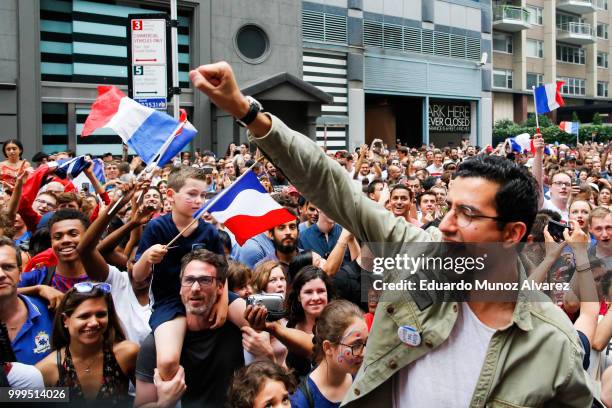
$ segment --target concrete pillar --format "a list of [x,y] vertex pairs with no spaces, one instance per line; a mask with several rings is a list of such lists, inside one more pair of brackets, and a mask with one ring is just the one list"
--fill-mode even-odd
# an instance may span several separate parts
[[430,136],[429,133],[429,109],[430,101],[429,96],[425,96],[423,100],[423,110],[422,108],[423,116],[423,136],[422,143],[428,145],[429,145]]
[[513,121],[516,123],[522,123],[527,120],[528,106],[528,95],[520,94],[513,94],[513,106],[514,110],[513,115]]
[[492,92],[482,92],[480,101],[478,113],[479,117],[480,135],[479,142],[481,147],[492,143],[493,114],[493,107]]
[[543,19],[544,35],[544,82],[547,83],[555,82],[557,78],[556,67],[556,0],[545,0],[544,5]]
[[363,89],[363,83],[355,81],[349,82],[348,97],[349,121],[348,132],[349,130],[347,148],[351,151],[365,142],[365,93]]
[[[586,71],[586,96],[593,97],[597,96],[597,40],[596,42],[585,46],[586,52],[585,51],[586,65],[585,63]],[[595,12],[584,16],[586,23],[590,24],[594,31],[595,36],[596,35],[597,21],[597,13]]]
[[513,89],[521,91],[526,89],[526,48],[527,30],[522,30],[513,34]]

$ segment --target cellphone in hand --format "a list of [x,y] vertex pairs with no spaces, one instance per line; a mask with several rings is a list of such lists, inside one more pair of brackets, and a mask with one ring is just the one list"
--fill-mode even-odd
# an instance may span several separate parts
[[548,225],[548,231],[555,241],[559,242],[564,241],[563,231],[566,229],[570,229],[571,228],[567,225],[557,222],[553,220],[549,220]]
[[90,184],[86,182],[82,183],[81,191],[84,192],[89,192],[90,190]]

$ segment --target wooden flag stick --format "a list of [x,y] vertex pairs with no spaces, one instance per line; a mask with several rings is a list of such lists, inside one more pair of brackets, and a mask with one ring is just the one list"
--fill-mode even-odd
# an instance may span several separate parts
[[[197,210],[201,212],[200,216],[196,217],[171,240],[165,247],[170,247],[179,237],[198,221],[202,214],[204,214],[207,210],[209,208],[225,195],[227,191],[231,188],[231,185],[225,189],[206,204],[203,210]],[[232,185],[239,181],[260,162],[264,160],[264,157],[262,156],[254,163],[239,177],[232,183]]]

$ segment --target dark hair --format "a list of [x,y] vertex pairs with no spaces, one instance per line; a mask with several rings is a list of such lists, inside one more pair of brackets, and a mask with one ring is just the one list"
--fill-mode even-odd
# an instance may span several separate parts
[[28,252],[32,257],[50,248],[51,248],[51,240],[50,233],[48,227],[40,228],[33,232],[30,238]]
[[182,277],[185,269],[188,264],[193,261],[198,261],[210,264],[216,268],[217,274],[217,283],[223,284],[227,278],[228,264],[226,258],[223,256],[212,252],[206,249],[196,249],[183,256],[181,260],[181,269],[180,276]]
[[20,159],[23,152],[23,146],[21,142],[19,140],[15,139],[10,139],[3,142],[2,149],[4,156],[7,157],[6,148],[9,144],[14,144],[18,147],[20,151],[19,158]]
[[313,329],[313,361],[316,363],[320,362],[323,358],[324,353],[323,348],[323,342],[326,340],[334,344],[338,344],[341,340],[342,335],[351,324],[354,318],[359,318],[363,319],[363,311],[355,304],[347,300],[340,299],[332,301],[326,305],[320,316],[317,318],[315,326]]
[[607,298],[611,284],[612,284],[612,271],[608,271],[602,276],[601,280],[601,284],[603,295]]
[[225,249],[229,252],[231,252],[232,246],[231,239],[229,235],[226,231],[222,230],[218,230],[218,233],[219,239]]
[[436,200],[437,198],[436,193],[434,193],[431,189],[422,192],[417,195],[416,201],[419,205],[420,207],[422,197],[427,196],[433,196]]
[[90,224],[89,220],[85,214],[80,211],[72,209],[64,208],[66,209],[61,209],[55,212],[51,218],[48,224],[49,231],[51,231],[53,225],[58,222],[65,220],[79,220],[82,224],[85,229],[89,228]]
[[403,190],[407,191],[409,195],[409,199],[411,200],[413,199],[413,195],[412,190],[405,185],[403,184],[395,184],[390,190],[389,198],[390,197],[391,197],[396,190]]
[[422,188],[427,191],[428,190],[429,190],[435,186],[437,181],[437,177],[429,176],[422,181]]
[[[379,184],[384,184],[382,180],[378,179],[373,179],[367,186],[367,194],[375,194],[376,190],[376,186]],[[364,178],[364,180],[367,180],[367,178]]]
[[286,306],[286,310],[288,310],[288,322],[287,327],[294,327],[297,323],[302,322],[305,318],[305,314],[300,301],[298,300],[300,292],[303,286],[308,282],[315,279],[321,279],[325,284],[327,292],[327,300],[329,302],[335,298],[335,289],[329,276],[322,270],[312,265],[308,265],[301,269],[295,277],[292,283],[290,292],[287,297]]
[[241,263],[236,261],[230,260],[228,263],[227,281],[229,290],[233,292],[235,288],[240,288],[246,286],[249,282],[251,278],[252,273],[250,268],[245,265]]
[[500,185],[495,197],[495,206],[499,219],[497,223],[500,230],[506,223],[516,221],[523,222],[526,226],[526,231],[521,240],[522,242],[526,241],[529,232],[535,219],[538,209],[538,196],[539,192],[535,179],[525,168],[499,156],[479,156],[464,161],[459,165],[456,176],[466,178],[482,178]]
[[291,282],[301,269],[309,265],[313,265],[312,251],[303,251],[292,258],[289,264],[288,269],[288,277]]
[[21,254],[21,250],[17,247],[12,239],[4,235],[0,235],[0,247],[7,246],[11,247],[15,250],[16,262],[19,271],[21,272],[22,263]]
[[82,204],[82,200],[80,196],[73,192],[62,192],[64,193],[59,193],[57,196],[57,206],[64,204],[67,204],[73,202],[77,203],[77,206],[80,208]]
[[228,406],[234,408],[253,408],[256,397],[263,388],[267,380],[282,382],[290,395],[296,390],[296,381],[294,376],[286,369],[270,361],[258,361],[241,368],[235,373],[228,391]]
[[112,345],[121,341],[125,340],[125,336],[116,313],[113,301],[110,293],[105,293],[97,287],[94,287],[91,292],[80,293],[73,287],[65,294],[56,310],[53,326],[52,337],[52,345],[54,350],[58,350],[70,344],[70,335],[63,322],[64,316],[70,317],[79,305],[89,299],[104,298],[108,308],[108,326],[104,334],[104,338],[108,345]]
[[10,218],[8,214],[4,212],[0,212],[0,230],[2,231],[2,235],[3,235],[10,238],[15,238],[15,235],[14,220]]

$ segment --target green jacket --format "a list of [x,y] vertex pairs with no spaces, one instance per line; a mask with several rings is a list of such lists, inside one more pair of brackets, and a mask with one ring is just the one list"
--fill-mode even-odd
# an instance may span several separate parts
[[[588,382],[587,374],[582,367],[583,350],[575,329],[562,311],[551,302],[533,301],[532,294],[521,293],[515,307],[512,324],[506,329],[497,331],[491,340],[470,407],[591,407],[593,397]],[[440,240],[440,232],[436,229],[424,231],[393,215],[381,206],[367,198],[339,164],[328,158],[319,146],[307,137],[290,129],[279,119],[270,114],[273,122],[271,132],[262,138],[249,137],[304,195],[328,215],[364,242],[382,243],[387,242],[434,242]],[[392,386],[395,373],[440,345],[446,340],[457,319],[458,304],[454,302],[435,303],[421,310],[410,295],[379,303],[369,339],[364,362],[342,405],[350,407],[391,407],[393,396]],[[410,347],[398,340],[397,331],[401,325],[411,325],[421,333],[422,341],[418,347]],[[375,256],[393,256],[382,253]]]

